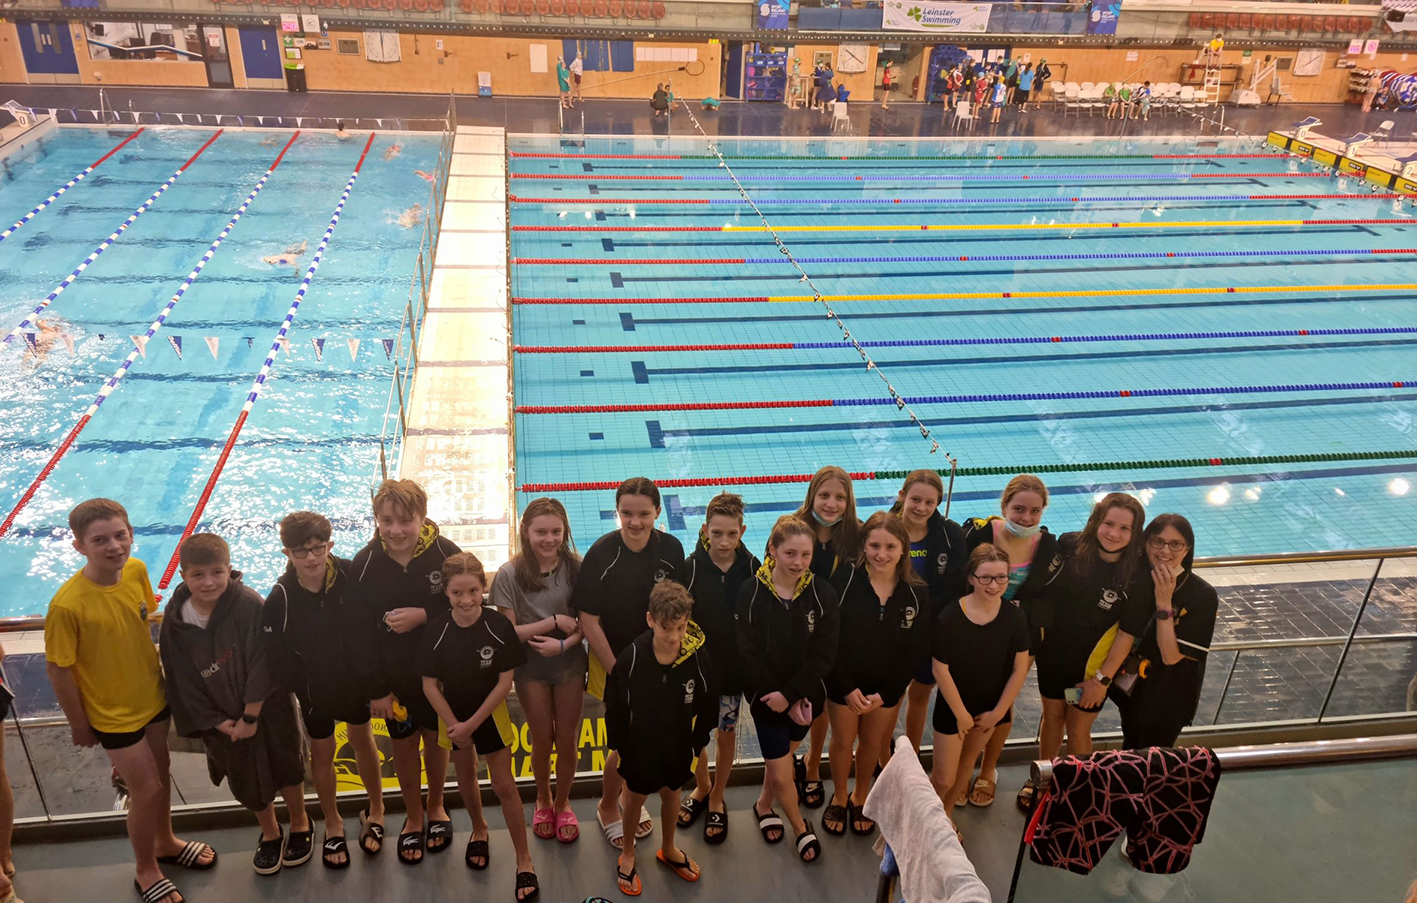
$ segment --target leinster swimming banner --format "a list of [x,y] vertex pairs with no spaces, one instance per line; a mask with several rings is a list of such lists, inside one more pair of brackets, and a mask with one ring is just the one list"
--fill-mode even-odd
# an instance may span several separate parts
[[986,3],[948,3],[931,0],[884,0],[883,28],[886,30],[981,34],[986,33],[992,4]]

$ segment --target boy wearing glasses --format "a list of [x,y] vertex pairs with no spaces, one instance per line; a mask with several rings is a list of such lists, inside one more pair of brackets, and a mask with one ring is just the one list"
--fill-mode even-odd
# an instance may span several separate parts
[[359,610],[345,600],[348,561],[332,555],[331,524],[324,516],[306,510],[287,514],[278,527],[288,566],[266,599],[263,611],[263,633],[269,665],[279,684],[296,694],[310,741],[311,772],[326,826],[321,858],[327,868],[340,869],[349,866],[350,856],[336,797],[335,723],[344,721],[370,805],[362,817],[361,848],[370,855],[378,852],[382,844],[384,811],[379,756],[370,724],[369,693],[359,682],[353,662]]

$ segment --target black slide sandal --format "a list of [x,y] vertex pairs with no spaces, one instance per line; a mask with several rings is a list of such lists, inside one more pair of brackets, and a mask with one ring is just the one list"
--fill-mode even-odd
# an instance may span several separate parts
[[[540,891],[537,876],[532,872],[518,872],[516,876],[516,900],[520,903],[525,903],[536,898]],[[528,888],[532,889],[532,892],[523,896],[522,891]]]
[[[468,867],[479,871],[487,869],[490,864],[490,846],[488,840],[480,840],[470,839],[467,845],[465,853],[465,862]],[[480,865],[473,860],[481,859]]]
[[[846,832],[851,813],[850,804],[844,807],[833,803],[826,806],[822,816],[824,831],[833,836],[843,836]],[[840,828],[833,828],[833,823],[839,824]]]
[[[819,840],[814,831],[810,820],[804,820],[805,829],[803,833],[797,836],[796,843],[799,859],[808,864],[820,861],[822,851]],[[808,851],[814,854],[811,859],[805,858]]]
[[[875,831],[876,823],[862,814],[862,809],[849,800],[847,808],[848,820],[852,834],[858,836],[869,836]],[[861,824],[868,825],[863,829],[857,826]]]
[[808,808],[814,809],[822,806],[825,801],[824,784],[821,780],[809,781],[803,782],[801,793],[802,804]]
[[[157,857],[157,863],[167,865],[176,865],[187,869],[201,871],[208,870],[215,867],[218,858],[215,850],[204,843],[196,841],[190,841],[185,844],[183,849],[179,854]],[[203,863],[200,859],[201,854],[208,849],[212,849],[212,857],[210,861]]]
[[147,889],[143,890],[135,878],[133,884],[143,903],[158,903],[174,895],[181,897],[185,903],[186,898],[182,896],[180,892],[172,881],[166,878],[162,878]]
[[450,848],[453,833],[451,820],[429,820],[427,828],[426,846],[429,853],[438,853]]
[[[325,867],[334,870],[348,868],[350,864],[349,850],[346,838],[343,836],[327,837],[322,846],[322,861]],[[332,862],[330,857],[344,854],[344,862]]]
[[[423,860],[425,851],[424,833],[420,831],[414,832],[401,832],[399,836],[398,849],[399,859],[403,864],[411,866],[420,864]],[[417,858],[409,858],[409,854],[418,853]]]
[[[385,836],[385,829],[383,825],[371,821],[368,816],[368,810],[362,810],[359,815],[361,826],[359,837],[359,846],[366,855],[376,855],[381,851]],[[367,847],[366,840],[374,840],[374,850]]]
[[[715,812],[711,810],[707,813],[707,818],[704,831],[704,838],[707,843],[714,844],[720,844],[726,841],[728,832],[728,818],[726,812]],[[710,834],[710,829],[718,829],[717,833]]]
[[[759,828],[764,840],[769,844],[781,843],[785,836],[785,828],[781,819],[775,811],[770,809],[768,813],[759,813],[754,805],[753,811],[757,819]],[[778,836],[774,837],[769,835],[769,831],[776,831]]]
[[677,819],[678,827],[689,827],[693,825],[707,808],[707,799],[696,799],[691,796],[685,796],[681,804]]

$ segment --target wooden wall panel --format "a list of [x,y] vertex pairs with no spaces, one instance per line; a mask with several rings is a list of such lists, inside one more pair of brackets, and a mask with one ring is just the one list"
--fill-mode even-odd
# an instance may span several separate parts
[[22,54],[19,46],[15,23],[0,19],[0,82],[26,83],[27,76]]

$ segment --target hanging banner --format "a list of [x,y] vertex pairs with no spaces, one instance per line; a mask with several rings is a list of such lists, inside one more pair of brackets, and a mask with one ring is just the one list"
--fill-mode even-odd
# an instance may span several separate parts
[[883,20],[884,30],[982,34],[987,31],[989,17],[992,5],[987,3],[948,3],[931,0],[885,0]]
[[1092,6],[1087,25],[1086,33],[1092,35],[1115,35],[1122,2],[1107,2],[1095,2]]
[[789,0],[760,0],[757,10],[756,27],[760,30],[786,30],[789,26]]

